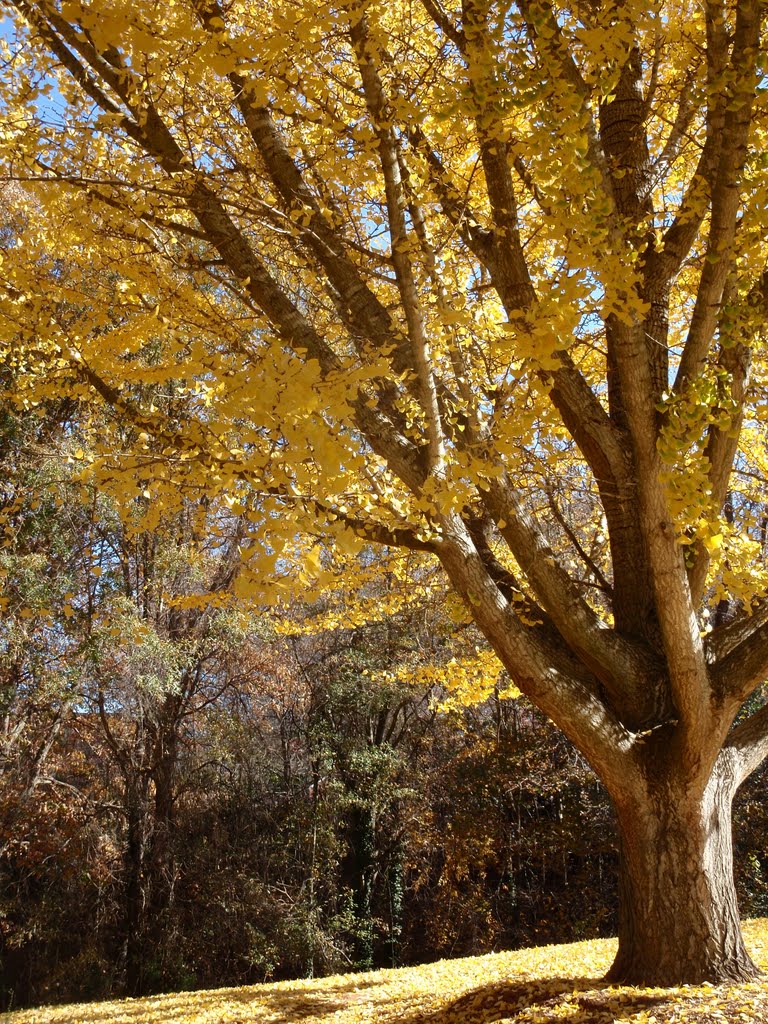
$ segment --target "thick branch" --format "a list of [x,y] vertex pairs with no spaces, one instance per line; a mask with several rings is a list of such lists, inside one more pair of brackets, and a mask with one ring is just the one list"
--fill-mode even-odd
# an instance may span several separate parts
[[434,539],[421,537],[415,528],[409,525],[394,526],[365,519],[341,511],[337,508],[315,499],[306,499],[320,514],[321,520],[340,522],[357,536],[366,541],[392,548],[426,552],[433,554],[437,554],[437,545]]
[[493,239],[494,274],[507,303],[515,310],[528,309],[534,302],[536,297],[523,251],[518,220],[518,206],[511,175],[506,129],[493,107],[498,91],[497,79],[501,72],[492,56],[492,44],[486,22],[487,10],[482,0],[462,0],[468,78],[475,109],[475,128],[494,226]]
[[669,517],[667,497],[661,478],[661,466],[656,444],[657,436],[656,415],[653,402],[653,379],[642,324],[637,327],[616,325],[616,360],[636,461],[640,502],[640,523],[648,550],[655,601],[672,690],[688,755],[694,757],[709,728],[709,682],[700,631],[692,600],[682,553]]
[[[717,631],[711,644],[711,651],[728,651],[719,656],[711,670],[715,692],[721,700],[739,705],[745,701],[756,688],[768,678],[768,614],[765,610],[767,603],[755,614],[756,622],[740,621]],[[734,645],[737,636],[743,637]]]
[[554,664],[547,643],[520,620],[489,574],[464,523],[455,515],[444,522],[444,539],[437,551],[446,572],[515,683],[562,729],[589,760],[604,781],[626,784],[639,777],[639,769],[632,756],[632,735],[602,701],[599,682],[587,674],[562,673]]
[[746,160],[748,136],[757,81],[755,70],[760,34],[759,0],[744,0],[738,4],[732,56],[733,87],[728,91],[727,100],[728,117],[724,120],[719,162],[713,183],[710,207],[710,225],[706,253],[690,327],[675,383],[675,389],[680,392],[704,363],[716,329],[722,295],[732,262],[732,252],[740,200],[741,175]]
[[[519,7],[526,21],[529,36],[546,63],[550,64],[581,100],[585,116],[584,130],[587,137],[587,160],[594,170],[603,191],[607,207],[607,223],[609,237],[617,253],[622,252],[624,247],[623,233],[617,217],[613,181],[608,161],[599,136],[593,115],[590,109],[591,94],[590,87],[584,79],[573,56],[563,38],[561,27],[549,3],[538,3],[536,13],[530,0],[520,0]],[[545,34],[539,32],[536,23],[538,13],[542,16],[547,30]]]
[[350,35],[356,54],[367,106],[378,139],[379,157],[384,180],[392,259],[411,346],[413,367],[418,381],[421,408],[425,419],[429,450],[430,471],[442,473],[445,456],[443,430],[430,349],[423,312],[408,250],[409,241],[405,218],[406,200],[401,174],[397,139],[391,126],[392,114],[375,61],[375,50],[369,34],[367,17],[363,14],[352,22]]
[[[612,423],[600,402],[565,350],[555,353],[561,364],[558,369],[546,375],[551,388],[551,398],[569,432],[585,456],[598,482],[610,492],[616,493],[632,476],[624,439]],[[425,159],[430,172],[430,180],[444,214],[460,233],[465,243],[489,273],[508,314],[519,312],[520,278],[510,275],[499,262],[498,254],[503,247],[503,240],[496,237],[495,231],[482,227],[468,205],[465,196],[451,180],[442,162],[420,127],[410,127],[409,137],[414,148]]]
[[713,630],[706,639],[706,652],[708,661],[715,666],[733,652],[755,632],[768,622],[768,599],[764,599],[751,609],[751,613],[744,612],[736,619]]
[[[721,350],[719,363],[730,375],[730,396],[735,410],[727,428],[713,425],[710,429],[706,450],[706,457],[709,464],[709,475],[712,507],[717,514],[721,512],[727,496],[731,473],[738,448],[744,413],[744,401],[749,381],[753,350],[740,342]],[[696,543],[692,564],[689,570],[689,580],[694,602],[698,603],[704,592],[711,556],[704,544]]]
[[707,45],[706,49],[708,102],[706,112],[705,139],[698,163],[693,172],[679,204],[678,211],[672,223],[663,235],[662,244],[647,256],[645,277],[669,283],[678,272],[696,238],[708,208],[708,202],[722,147],[725,116],[725,93],[717,88],[717,82],[723,74],[727,63],[727,38],[720,5],[706,3],[706,18]]
[[736,754],[736,786],[740,785],[753,772],[758,768],[768,755],[768,704],[766,704],[730,731],[724,745],[724,752],[732,752]]
[[585,601],[580,590],[560,564],[538,525],[521,504],[508,478],[494,478],[488,483],[488,507],[539,602],[571,650],[605,686],[622,717],[628,717],[628,725],[636,725],[649,717],[654,697],[654,686],[659,674],[659,668],[648,650],[631,644],[608,627]]

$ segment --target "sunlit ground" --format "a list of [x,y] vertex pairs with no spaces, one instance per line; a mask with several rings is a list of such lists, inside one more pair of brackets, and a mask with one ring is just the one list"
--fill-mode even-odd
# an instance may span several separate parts
[[[551,946],[436,963],[419,967],[256,986],[171,994],[140,999],[24,1010],[6,1015],[3,1024],[140,1024],[147,1021],[165,1024],[352,1024],[356,1022],[397,1022],[401,1024],[501,1024],[506,1021],[527,1024],[601,1024],[690,1022],[717,1024],[768,1023],[768,981],[739,985],[648,989],[602,986],[600,977],[608,969],[615,947],[615,940],[595,940],[569,945]],[[746,943],[758,965],[768,973],[768,919],[744,923]]]

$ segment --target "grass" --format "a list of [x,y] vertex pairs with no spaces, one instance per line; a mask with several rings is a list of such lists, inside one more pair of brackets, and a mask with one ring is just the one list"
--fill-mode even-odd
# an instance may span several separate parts
[[[550,946],[435,963],[418,967],[255,986],[163,995],[143,998],[16,1011],[3,1017],[3,1024],[203,1024],[424,1024],[626,1024],[727,1024],[768,1023],[768,981],[749,984],[650,989],[604,985],[600,979],[612,960],[616,940],[594,940],[568,945]],[[768,919],[744,922],[746,944],[759,966],[768,973]]]

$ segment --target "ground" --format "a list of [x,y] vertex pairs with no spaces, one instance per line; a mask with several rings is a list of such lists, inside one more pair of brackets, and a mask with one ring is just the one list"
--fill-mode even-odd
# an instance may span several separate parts
[[[768,1022],[768,981],[728,986],[688,986],[666,989],[606,986],[599,980],[610,964],[615,948],[615,940],[594,940],[569,945],[549,946],[437,963],[419,967],[217,990],[177,993],[140,999],[23,1010],[5,1016],[3,1024],[298,1024],[513,1024],[736,1024]],[[768,973],[768,919],[744,923],[746,944],[759,966]]]

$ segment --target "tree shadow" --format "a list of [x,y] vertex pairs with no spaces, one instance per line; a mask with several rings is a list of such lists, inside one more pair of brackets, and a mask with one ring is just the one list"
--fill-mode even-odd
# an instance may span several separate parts
[[490,1024],[507,1019],[513,1020],[524,1011],[535,1008],[537,1024],[561,1024],[564,1016],[558,1010],[565,995],[570,996],[580,1024],[612,1024],[623,1019],[648,1008],[668,1001],[664,995],[642,994],[607,986],[603,979],[582,977],[530,979],[520,983],[500,982],[483,986],[466,993],[436,1011],[397,1017],[399,1024]]
[[580,1024],[620,1024],[640,1012],[658,1006],[660,1022],[669,1019],[663,1010],[680,1006],[680,994],[642,993],[627,987],[612,986],[600,978],[576,976],[496,982],[480,986],[432,1011],[402,1003],[396,993],[374,991],[379,987],[392,985],[392,979],[371,974],[325,979],[321,988],[316,981],[293,982],[285,989],[263,986],[176,993],[103,1004],[82,1004],[50,1008],[50,1016],[45,1016],[45,1008],[29,1011],[28,1023],[24,1010],[14,1017],[15,1024],[32,1024],[46,1019],[52,1024],[174,1024],[185,1024],[191,1019],[227,1020],[228,1024],[253,1024],[263,1019],[272,1024],[297,1024],[309,1018],[329,1018],[360,1003],[363,1018],[391,1024],[488,1024],[517,1020],[525,1011],[534,1010],[537,1024],[562,1024],[564,1009],[568,1019],[577,1019]]
[[[209,1015],[215,1020],[222,1014],[229,1024],[249,1024],[263,1016],[272,1024],[294,1024],[308,1017],[333,1014],[367,998],[364,991],[384,983],[374,977],[342,977],[318,989],[317,982],[292,983],[290,989],[276,990],[270,986],[259,992],[259,986],[244,988],[232,988],[172,993],[108,1003],[82,1004],[51,1008],[51,1022],[57,1024],[146,1024],[181,1024],[198,1015]],[[40,1009],[29,1011],[31,1020],[40,1020]],[[24,1011],[20,1011],[19,1024],[24,1024]],[[242,1007],[242,1021],[237,1012]]]

